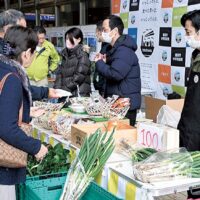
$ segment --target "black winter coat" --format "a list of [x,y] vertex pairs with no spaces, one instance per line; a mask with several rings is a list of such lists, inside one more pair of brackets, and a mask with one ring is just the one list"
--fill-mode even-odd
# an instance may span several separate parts
[[90,84],[91,83],[90,76],[90,62],[87,53],[83,51],[83,49],[82,45],[77,45],[76,47],[72,49],[68,49],[66,48],[61,52],[62,60],[61,66],[59,68],[56,77],[54,88],[58,89],[62,89],[70,92],[74,95],[72,96],[77,96],[77,84],[79,87],[81,96],[89,96],[89,95],[91,91]]
[[106,80],[105,96],[119,95],[121,97],[129,97],[131,101],[131,105],[130,110],[139,109],[141,104],[141,86],[140,69],[137,57],[135,53],[137,46],[133,39],[129,35],[124,35],[119,37],[110,51],[106,53],[107,57],[107,64],[102,60],[96,61],[96,69]]

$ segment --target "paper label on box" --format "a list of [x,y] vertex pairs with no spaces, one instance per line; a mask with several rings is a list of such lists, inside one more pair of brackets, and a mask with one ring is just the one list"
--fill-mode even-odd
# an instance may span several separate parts
[[139,123],[139,125],[137,131],[137,143],[144,146],[156,149],[157,150],[162,150],[164,148],[163,139],[164,131],[162,127],[155,125],[152,123]]

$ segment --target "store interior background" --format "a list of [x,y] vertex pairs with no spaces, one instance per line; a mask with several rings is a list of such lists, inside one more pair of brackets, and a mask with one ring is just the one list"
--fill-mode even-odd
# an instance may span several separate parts
[[96,0],[0,0],[0,11],[7,9],[12,8],[20,10],[25,14],[27,21],[28,27],[33,27],[36,25],[42,25],[46,27],[57,27],[64,26],[81,25],[96,24],[97,21],[103,18],[111,13],[111,0],[100,0],[102,1]]

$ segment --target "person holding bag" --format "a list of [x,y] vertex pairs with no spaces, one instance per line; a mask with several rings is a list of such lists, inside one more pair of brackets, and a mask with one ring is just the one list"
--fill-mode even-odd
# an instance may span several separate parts
[[[30,90],[28,78],[25,72],[24,68],[30,65],[32,61],[35,49],[38,43],[37,35],[30,29],[20,26],[14,26],[9,28],[5,35],[5,41],[8,43],[7,48],[7,56],[0,54],[0,81],[4,78],[4,83],[0,95],[0,139],[6,143],[18,149],[35,156],[37,160],[43,159],[48,151],[48,149],[38,140],[28,136],[25,133],[20,127],[18,123],[19,122],[20,108],[22,112],[22,122],[29,123],[30,119],[30,107],[32,103],[32,98]],[[26,177],[26,168],[24,167],[16,168],[18,167],[7,167],[3,165],[0,161],[0,195],[1,199],[6,200],[16,200],[15,189],[15,184],[21,183],[25,181]]]

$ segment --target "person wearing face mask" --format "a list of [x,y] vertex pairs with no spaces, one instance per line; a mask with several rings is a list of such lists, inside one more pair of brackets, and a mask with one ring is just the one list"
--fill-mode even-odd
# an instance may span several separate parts
[[[200,100],[200,30],[200,10],[194,10],[196,11],[191,11],[183,15],[181,19],[181,23],[184,28],[186,33],[186,41],[190,47],[194,49],[192,56],[189,77],[188,75],[187,90],[185,97],[185,101],[178,126],[180,133],[180,147],[185,147],[189,151],[200,151],[200,116],[199,118],[200,108],[199,104]],[[200,195],[193,195],[188,191],[188,199],[199,199]]]
[[59,64],[60,60],[60,58],[57,51],[52,43],[46,40],[46,30],[42,27],[37,25],[34,29],[38,37],[38,44],[36,48],[35,55],[34,59],[30,66],[27,69],[27,73],[29,77],[31,85],[39,86],[43,86],[47,87],[48,85],[48,81],[47,76],[49,72],[54,72],[57,68]]
[[[60,65],[56,75],[56,79],[55,81],[54,88],[61,89],[71,92],[74,97],[78,96],[78,87],[81,96],[89,96],[91,91],[90,84],[90,63],[87,52],[86,53],[83,49],[82,41],[83,43],[83,35],[82,31],[78,28],[75,27],[70,29],[65,33],[66,49],[65,47],[61,53],[62,59],[61,65]],[[62,99],[59,100],[62,101]]]
[[[111,49],[111,45],[108,43],[104,42],[102,35],[103,30],[102,26],[103,22],[102,20],[100,21],[96,24],[96,35],[97,41],[101,43],[101,48],[99,52],[100,53],[103,55]],[[93,81],[95,89],[98,90],[101,95],[104,96],[105,84],[105,78],[99,74],[99,73],[95,68],[94,71]]]
[[105,42],[102,36],[103,29],[102,25],[103,27],[103,22],[102,20],[100,21],[96,24],[96,37],[98,42],[101,42],[102,45],[101,46],[100,53],[104,55],[107,52],[111,49],[111,47],[110,43]]
[[110,50],[104,55],[100,53],[95,57],[96,67],[97,71],[106,79],[105,96],[106,97],[114,95],[118,95],[120,97],[125,97],[130,98],[130,108],[126,116],[126,117],[130,119],[130,123],[133,127],[135,124],[137,111],[140,107],[141,103],[141,86],[140,69],[137,57],[135,53],[137,46],[135,42],[131,37],[127,35],[123,35],[124,24],[119,16],[112,15],[108,17],[103,21],[103,29],[102,36],[104,41],[108,43],[112,46],[111,50]]
[[[34,51],[37,45],[37,36],[31,29],[20,26],[14,26],[9,28],[5,35],[5,40],[9,45],[9,49],[7,49],[7,55],[0,54],[0,80],[2,80],[6,75],[10,74],[5,81],[3,88],[0,95],[0,138],[8,144],[13,146],[16,148],[35,156],[38,160],[42,159],[47,154],[48,150],[45,146],[41,144],[40,140],[35,139],[26,135],[24,131],[19,127],[18,121],[20,109],[22,104],[23,104],[22,122],[29,123],[30,121],[30,106],[32,103],[32,98],[28,78],[24,69],[26,67],[33,61]],[[18,168],[14,168],[4,167],[0,165],[0,199],[5,200],[16,200],[15,189],[15,184],[17,184],[25,182],[26,176],[26,167]]]

